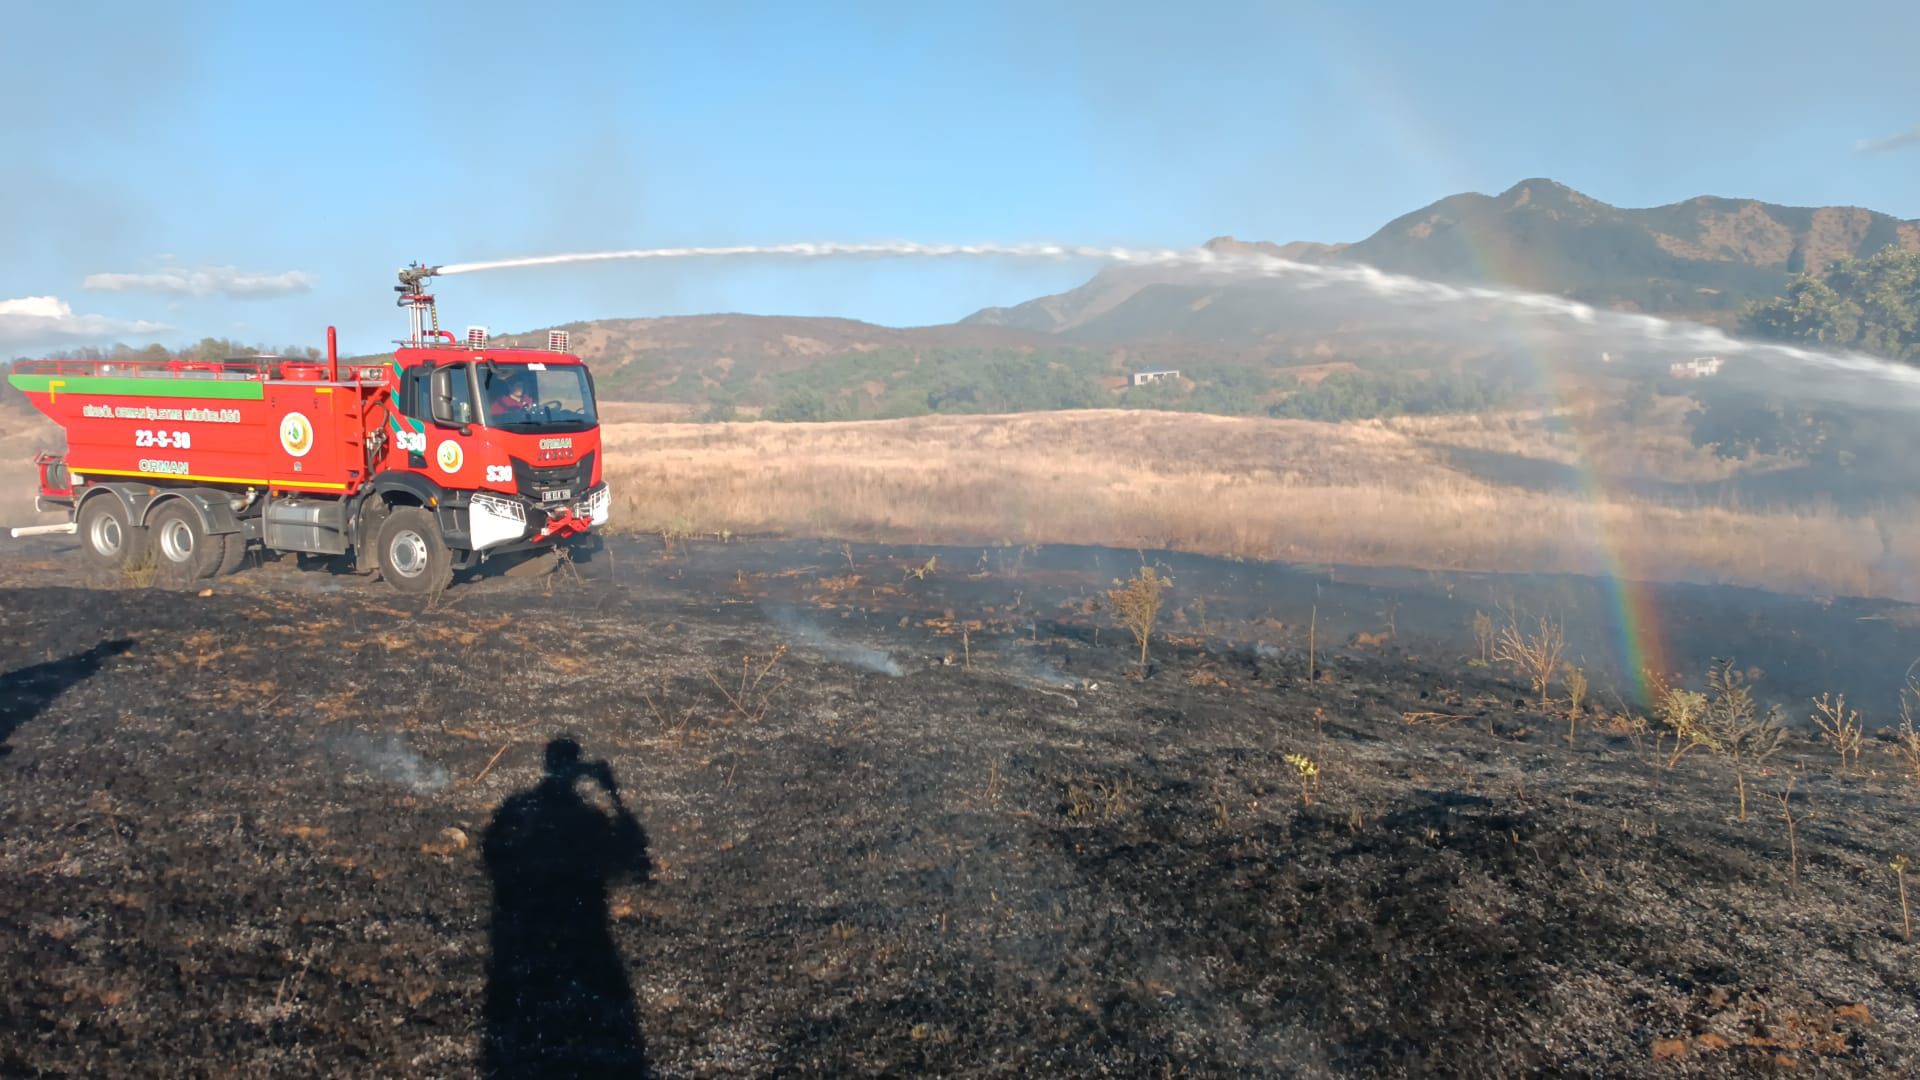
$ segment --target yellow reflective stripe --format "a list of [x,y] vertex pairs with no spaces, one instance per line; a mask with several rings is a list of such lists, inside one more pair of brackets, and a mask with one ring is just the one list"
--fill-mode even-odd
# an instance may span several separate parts
[[68,469],[72,475],[97,475],[190,480],[202,482],[234,483],[285,488],[302,488],[336,490],[346,490],[347,484],[299,481],[289,482],[277,482],[251,478],[220,477],[186,474],[167,474],[146,472],[99,469]]

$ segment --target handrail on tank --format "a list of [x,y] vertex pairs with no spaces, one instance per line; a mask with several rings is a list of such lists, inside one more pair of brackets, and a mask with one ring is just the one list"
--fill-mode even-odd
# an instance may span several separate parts
[[356,384],[377,388],[392,384],[390,369],[385,363],[358,363],[341,365],[336,354],[331,364],[327,359],[265,358],[258,360],[194,361],[144,358],[134,360],[20,360],[9,369],[18,374],[88,376],[224,381],[272,381],[284,378],[287,367],[310,377],[298,381],[320,381],[310,376],[323,374],[325,383]]
[[279,358],[212,360],[200,360],[141,358],[137,359],[61,360],[20,360],[11,365],[11,372],[19,374],[159,378],[217,379],[238,377],[248,379],[266,377]]

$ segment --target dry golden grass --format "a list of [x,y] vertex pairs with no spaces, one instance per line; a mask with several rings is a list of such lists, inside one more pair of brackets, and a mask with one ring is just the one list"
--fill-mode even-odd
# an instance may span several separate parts
[[1692,404],[1687,398],[1661,398],[1653,416],[1639,425],[1624,425],[1613,417],[1611,402],[1591,399],[1561,410],[1521,409],[1484,414],[1389,418],[1381,423],[1390,430],[1404,434],[1435,450],[1475,451],[1593,472],[1603,477],[1650,477],[1674,483],[1706,483],[1728,479],[1743,471],[1782,463],[1773,459],[1728,460],[1690,444],[1684,420]]
[[[1638,579],[1732,583],[1818,593],[1920,597],[1887,567],[1920,566],[1920,509],[1908,504],[1854,516],[1820,504],[1781,510],[1632,497],[1609,476],[1705,484],[1769,462],[1725,462],[1688,444],[1673,402],[1656,423],[1630,428],[1608,422],[1600,410],[1548,416],[1537,411],[1335,424],[1114,410],[811,424],[677,422],[687,408],[611,402],[604,409],[608,477],[616,487],[616,527],[644,531],[760,533],[913,543],[1071,543],[1168,549],[1251,558],[1483,571],[1619,572]],[[0,407],[0,525],[34,523],[32,456],[59,443],[59,430],[26,407]],[[1498,483],[1495,471],[1461,459],[1464,451],[1524,466],[1544,466],[1601,483],[1556,491]]]
[[[1920,560],[1920,512],[1900,506],[1869,519],[1821,507],[1761,511],[1726,505],[1678,505],[1592,490],[1541,491],[1495,483],[1454,464],[1450,449],[1474,445],[1519,459],[1577,465],[1579,447],[1525,416],[1319,423],[1096,409],[1092,411],[817,424],[613,424],[604,429],[619,526],[651,532],[671,523],[700,532],[769,533],[915,543],[1074,543],[1173,549],[1253,558],[1470,570],[1620,572],[1640,579],[1720,582],[1849,595],[1895,594],[1900,589],[1882,567]],[[1713,459],[1664,426],[1634,436],[1608,435],[1612,467],[1629,458],[1643,474],[1674,482],[1719,479],[1738,466]],[[1895,550],[1882,551],[1883,529]]]

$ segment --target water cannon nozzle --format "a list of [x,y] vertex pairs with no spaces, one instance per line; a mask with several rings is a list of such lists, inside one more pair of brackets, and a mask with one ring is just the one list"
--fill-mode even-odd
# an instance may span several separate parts
[[396,286],[396,291],[413,294],[420,294],[426,280],[437,275],[440,270],[440,266],[428,266],[415,262],[400,270],[398,276],[400,284]]

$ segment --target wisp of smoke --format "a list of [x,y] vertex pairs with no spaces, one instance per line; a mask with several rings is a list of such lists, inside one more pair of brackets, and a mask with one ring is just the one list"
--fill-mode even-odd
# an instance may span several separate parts
[[629,260],[795,258],[989,258],[1097,260],[1131,268],[1187,270],[1197,275],[1282,281],[1302,290],[1343,288],[1399,306],[1466,308],[1545,320],[1593,346],[1632,346],[1659,355],[1703,353],[1749,361],[1751,366],[1804,376],[1825,372],[1846,379],[1798,379],[1792,391],[1829,399],[1881,406],[1920,406],[1920,369],[1858,353],[1826,351],[1737,339],[1714,327],[1635,313],[1605,310],[1558,296],[1493,286],[1452,284],[1383,271],[1370,266],[1309,264],[1258,252],[1201,248],[1167,249],[1044,243],[986,244],[930,244],[903,241],[870,243],[809,243],[637,249],[538,256],[448,264],[438,269],[444,275],[533,267]]
[[1911,147],[1920,147],[1920,126],[1893,135],[1875,139],[1858,141],[1855,148],[1857,153],[1870,154]]
[[902,668],[889,654],[881,650],[836,639],[824,628],[788,608],[777,607],[766,609],[768,620],[796,643],[836,661],[853,665],[869,671],[896,677],[903,674]]
[[365,736],[356,735],[341,741],[340,748],[351,761],[372,773],[378,779],[403,786],[417,793],[428,793],[443,789],[451,781],[447,770],[424,759],[409,746],[403,736],[395,733],[378,742]]
[[1042,662],[1016,647],[996,652],[996,665],[1010,676],[1018,680],[1051,688],[1067,690],[1085,690],[1095,688],[1085,680],[1068,676],[1053,666]]

